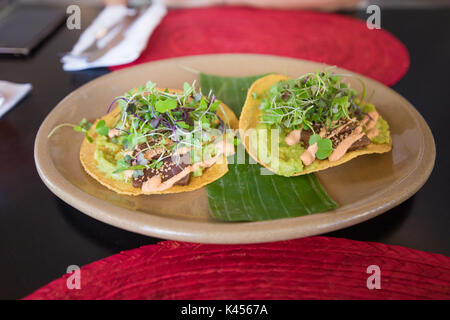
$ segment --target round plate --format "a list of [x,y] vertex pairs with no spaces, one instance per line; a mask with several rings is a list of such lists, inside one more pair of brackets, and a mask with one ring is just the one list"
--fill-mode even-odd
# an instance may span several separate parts
[[[327,193],[339,204],[339,209],[323,213],[300,217],[257,222],[228,223],[215,221],[210,217],[205,189],[179,194],[140,196],[136,197],[119,195],[102,186],[85,173],[79,161],[79,151],[83,136],[69,128],[61,128],[48,140],[47,135],[57,125],[63,123],[78,123],[83,117],[91,121],[104,115],[111,101],[131,88],[140,86],[150,80],[157,83],[159,87],[182,88],[184,82],[191,82],[199,77],[193,70],[224,76],[245,76],[273,72],[283,73],[293,77],[322,68],[326,65],[295,59],[263,55],[237,54],[223,54],[186,57],[153,62],[114,72],[89,82],[69,95],[59,103],[45,119],[38,132],[35,144],[35,159],[38,172],[45,184],[60,198],[79,210],[96,219],[123,229],[159,238],[208,243],[247,243],[276,241],[315,235],[347,227],[379,215],[409,198],[425,183],[433,168],[435,159],[435,144],[430,130],[422,117],[409,102],[389,88],[371,79],[357,75],[365,82],[370,102],[375,104],[380,113],[390,123],[393,142],[393,150],[387,154],[362,156],[342,165],[316,173]],[[348,77],[352,87],[359,89],[361,84],[354,78]],[[335,69],[339,73],[352,74],[349,70]]]

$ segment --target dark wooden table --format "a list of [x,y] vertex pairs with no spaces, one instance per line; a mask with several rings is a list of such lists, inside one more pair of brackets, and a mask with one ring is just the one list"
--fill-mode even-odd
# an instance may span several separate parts
[[[69,31],[63,26],[28,58],[0,57],[0,79],[18,82],[31,82],[34,87],[30,95],[0,120],[0,298],[7,299],[21,298],[65,273],[67,266],[75,264],[81,266],[119,252],[148,244],[157,243],[160,239],[151,238],[124,231],[92,219],[66,204],[50,192],[41,181],[35,169],[33,151],[35,135],[43,119],[62,98],[86,82],[109,72],[106,68],[76,72],[64,72],[59,61],[61,53],[69,51],[80,35],[80,31]],[[450,88],[450,43],[447,32],[450,28],[450,9],[441,10],[382,10],[382,26],[398,37],[407,47],[411,56],[411,67],[403,79],[392,88],[405,97],[417,108],[427,121],[434,135],[437,147],[437,158],[434,170],[429,180],[417,194],[399,206],[380,216],[364,223],[326,235],[365,241],[372,241],[403,246],[426,251],[450,255],[449,228],[450,216],[447,202],[450,158]],[[100,8],[82,7],[82,28],[86,27],[98,12]],[[365,12],[354,12],[354,16],[366,19]]]

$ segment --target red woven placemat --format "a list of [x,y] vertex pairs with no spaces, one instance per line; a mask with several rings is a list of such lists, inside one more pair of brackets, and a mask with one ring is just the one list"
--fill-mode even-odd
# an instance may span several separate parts
[[[68,290],[66,285],[68,274],[54,281],[24,299],[450,299],[450,258],[397,246],[327,237],[313,237],[275,243],[242,245],[209,245],[167,241],[120,253],[81,268],[81,289]],[[367,273],[367,266],[376,265],[380,268],[381,289],[367,289],[367,279],[373,273]]]
[[409,66],[409,55],[403,44],[386,30],[368,30],[365,22],[342,15],[294,10],[269,10],[240,7],[214,7],[191,9],[171,10],[154,32],[151,37],[147,47],[138,60],[130,64],[110,68],[114,70],[141,63],[166,58],[192,55],[218,53],[256,53],[277,55],[311,60],[339,66],[368,76],[388,85],[394,84],[405,74]]

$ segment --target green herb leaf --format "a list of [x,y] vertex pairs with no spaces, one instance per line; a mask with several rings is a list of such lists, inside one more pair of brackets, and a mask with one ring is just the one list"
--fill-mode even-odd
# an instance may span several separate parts
[[138,177],[145,175],[144,174],[143,170],[134,170],[133,172],[133,176],[136,180]]
[[140,170],[146,168],[146,166],[145,165],[141,165],[129,166],[126,162],[122,160],[118,160],[116,166],[116,170],[112,173],[119,173],[128,170]]
[[86,118],[84,118],[79,122],[78,126],[82,128],[82,132],[83,130],[87,130],[86,131],[90,129],[92,125],[92,123],[87,122]]
[[185,129],[189,129],[190,126],[185,122],[183,121],[178,121],[176,124],[180,127]]
[[322,139],[319,134],[313,134],[312,136],[311,134],[309,141],[309,145],[312,145],[317,142],[321,140]]
[[88,131],[85,131],[85,136],[88,141],[88,142],[93,143],[93,139],[89,136]]
[[347,107],[349,103],[348,102],[349,96],[343,96],[341,97],[337,97],[333,99],[332,104],[334,106],[336,105],[343,108]]
[[328,157],[331,153],[333,149],[332,146],[332,142],[330,139],[326,138],[321,138],[319,134],[313,134],[312,136],[311,134],[309,141],[309,145],[314,145],[312,144],[317,143],[317,145],[318,149],[316,153],[316,157],[321,160],[328,158]]
[[316,157],[321,160],[328,158],[328,157],[331,153],[333,149],[332,146],[332,142],[330,139],[326,138],[322,139],[317,142],[318,149],[316,153]]
[[151,163],[149,167],[152,168],[160,169],[163,164],[163,161],[155,161]]
[[177,106],[177,101],[172,99],[168,99],[164,100],[158,100],[156,103],[155,107],[158,112],[163,113],[176,108]]
[[95,129],[98,134],[104,136],[108,136],[109,130],[109,129],[106,125],[105,119],[104,121],[103,119],[99,121],[98,122]]
[[84,118],[79,122],[79,126],[83,127],[87,122],[86,118]]
[[[330,71],[322,72],[320,70],[314,73],[309,73],[297,79],[292,79],[281,81],[273,85],[266,93],[261,102],[260,109],[263,111],[262,118],[265,123],[271,125],[275,125],[281,128],[295,129],[301,125],[305,128],[311,128],[313,124],[328,124],[332,121],[351,117],[359,117],[360,115],[356,100],[357,96],[355,91],[349,88],[345,83],[341,81],[339,76],[333,75]],[[274,117],[272,113],[276,110],[282,111],[280,116]]]
[[190,89],[191,91],[191,86],[186,82],[184,82],[184,93],[189,93]]
[[218,108],[219,104],[220,106],[220,101],[217,100],[211,104],[210,109],[211,112],[216,112]]

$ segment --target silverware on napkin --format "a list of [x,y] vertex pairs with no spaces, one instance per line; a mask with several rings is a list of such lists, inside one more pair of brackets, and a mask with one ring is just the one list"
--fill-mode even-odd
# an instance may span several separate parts
[[61,58],[64,71],[74,71],[99,67],[105,67],[129,63],[137,59],[145,48],[152,33],[162,20],[167,13],[167,9],[163,0],[152,0],[150,6],[147,1],[145,5],[137,6],[106,6],[92,22],[90,26],[81,34],[77,42],[70,53],[64,54]]
[[121,21],[117,27],[119,29],[114,37],[103,47],[95,51],[91,52],[87,58],[87,61],[90,63],[100,58],[106,54],[109,50],[117,45],[124,39],[124,35],[127,30],[131,24],[139,18],[144,10],[140,10],[133,15],[128,15]]
[[[78,54],[68,53],[68,55],[78,58],[82,58],[86,59],[90,63],[100,58],[105,55],[108,51],[120,43],[124,38],[124,34],[128,29],[142,14],[148,7],[142,7],[129,14],[125,15],[121,20],[111,26],[102,28],[96,32],[94,41],[90,46],[83,50]],[[99,47],[99,42],[106,37],[112,33],[112,32],[116,32],[112,39],[111,38],[104,47]]]

